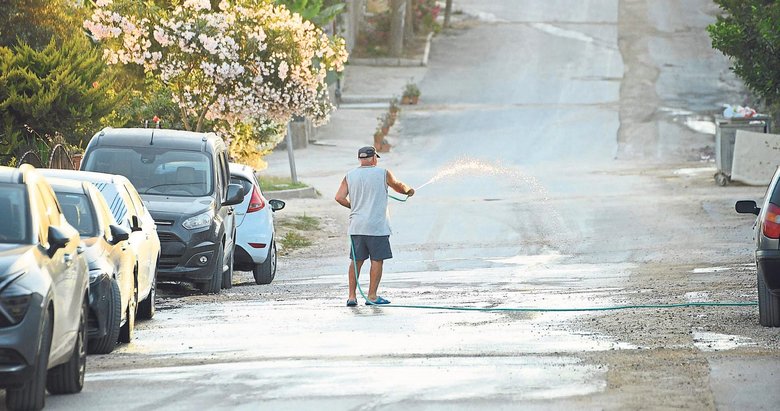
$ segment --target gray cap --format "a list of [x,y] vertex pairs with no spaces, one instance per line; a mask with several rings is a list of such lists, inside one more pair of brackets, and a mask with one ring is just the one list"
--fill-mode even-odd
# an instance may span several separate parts
[[381,158],[376,152],[375,148],[372,146],[367,146],[360,148],[358,151],[358,157],[359,159],[370,158],[376,156],[377,158]]

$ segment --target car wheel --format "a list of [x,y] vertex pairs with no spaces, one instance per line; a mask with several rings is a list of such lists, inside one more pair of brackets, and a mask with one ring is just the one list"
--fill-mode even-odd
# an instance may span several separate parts
[[256,284],[270,284],[275,276],[277,261],[276,244],[274,240],[272,240],[269,250],[269,254],[263,263],[255,265],[253,272]]
[[108,303],[106,329],[106,333],[103,337],[90,339],[88,342],[88,352],[92,354],[107,354],[113,351],[119,336],[121,320],[121,298],[119,286],[115,279],[111,280],[111,297]]
[[145,319],[151,319],[154,317],[156,310],[155,302],[156,296],[156,279],[157,273],[155,268],[155,270],[151,287],[149,294],[146,299],[139,303],[138,308],[138,318]]
[[773,294],[770,291],[767,287],[763,279],[763,274],[759,268],[757,272],[759,315],[760,325],[767,327],[780,327],[780,297]]
[[83,387],[86,368],[87,344],[87,301],[85,298],[82,304],[79,327],[76,340],[71,357],[67,362],[52,369],[48,372],[46,387],[51,394],[68,394],[77,393],[81,391]]
[[130,343],[134,335],[134,326],[137,310],[138,289],[136,281],[134,283],[133,296],[127,308],[125,324],[121,327],[119,335],[119,342],[124,343]]
[[199,287],[202,292],[208,294],[216,294],[221,290],[223,271],[222,269],[224,264],[224,250],[220,247],[218,251],[217,259],[215,262],[214,268],[211,279],[205,282],[199,284]]
[[35,366],[35,370],[31,380],[27,381],[21,388],[13,389],[8,389],[6,393],[6,404],[9,410],[42,409],[45,405],[45,393],[48,362],[53,330],[50,310],[46,309],[43,315],[43,324],[41,332]]
[[234,251],[231,255],[230,260],[227,265],[228,266],[227,270],[223,272],[222,277],[222,289],[228,289],[232,288],[233,269],[234,257]]

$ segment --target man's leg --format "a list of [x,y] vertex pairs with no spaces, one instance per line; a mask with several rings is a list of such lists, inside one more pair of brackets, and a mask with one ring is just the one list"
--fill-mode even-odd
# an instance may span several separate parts
[[[348,299],[352,300],[356,300],[356,291],[357,283],[355,273],[355,269],[354,262],[350,262],[348,273],[349,291],[349,295]],[[359,272],[365,260],[357,261],[357,268],[358,272]]]
[[370,266],[370,284],[369,288],[368,299],[373,302],[377,299],[377,292],[379,284],[381,280],[383,269],[383,260],[376,261],[371,259]]

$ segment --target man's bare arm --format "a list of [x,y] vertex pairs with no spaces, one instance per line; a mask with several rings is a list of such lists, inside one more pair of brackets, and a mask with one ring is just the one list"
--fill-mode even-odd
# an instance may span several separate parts
[[341,183],[335,197],[335,201],[347,208],[351,209],[351,205],[348,199],[348,188],[346,178],[344,178]]
[[415,192],[414,189],[399,180],[397,180],[393,174],[387,169],[387,185],[400,194],[404,194],[410,196],[414,195]]

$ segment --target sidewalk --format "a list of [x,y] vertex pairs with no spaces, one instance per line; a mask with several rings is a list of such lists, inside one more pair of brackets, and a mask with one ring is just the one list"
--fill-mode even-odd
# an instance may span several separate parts
[[[330,198],[337,189],[344,174],[357,165],[357,151],[360,147],[373,144],[373,134],[377,125],[377,117],[388,111],[389,100],[393,97],[400,97],[407,82],[421,82],[427,71],[427,67],[385,67],[348,65],[345,71],[342,93],[342,105],[332,114],[330,123],[316,129],[316,141],[304,149],[295,150],[294,155],[299,180],[315,188],[325,197]],[[269,167],[259,175],[291,176],[287,150],[276,150],[265,158]],[[404,110],[403,107],[398,120],[387,139],[392,143],[393,136],[403,121]],[[382,154],[383,161],[392,157],[392,149],[390,153]]]

